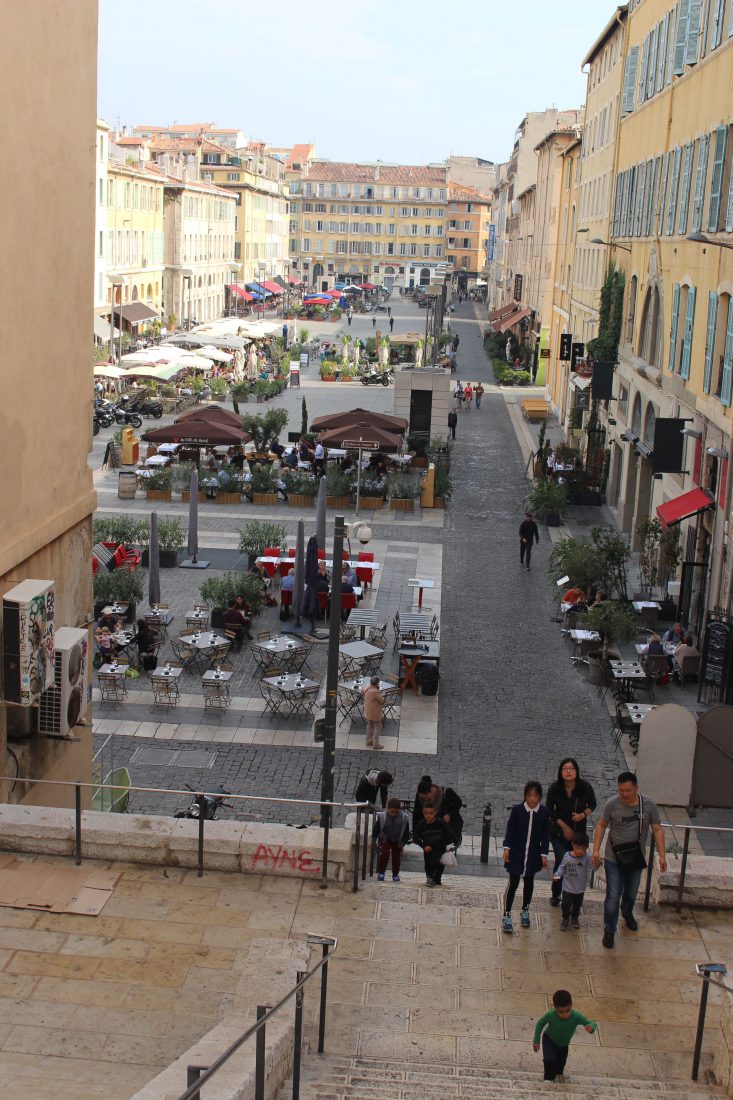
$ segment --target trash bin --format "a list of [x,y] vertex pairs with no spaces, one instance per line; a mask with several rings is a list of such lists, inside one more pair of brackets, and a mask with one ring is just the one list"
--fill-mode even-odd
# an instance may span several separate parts
[[325,729],[325,718],[316,718],[313,723],[313,740],[317,743],[321,743],[324,741]]
[[118,476],[118,499],[135,499],[137,483],[137,474],[133,471],[121,471]]

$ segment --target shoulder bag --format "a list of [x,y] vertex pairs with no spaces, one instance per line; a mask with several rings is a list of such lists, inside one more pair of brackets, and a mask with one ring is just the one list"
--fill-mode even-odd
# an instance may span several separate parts
[[643,798],[640,792],[639,797],[639,840],[620,844],[611,844],[618,866],[628,870],[643,870],[648,866],[641,843],[641,839],[643,828]]

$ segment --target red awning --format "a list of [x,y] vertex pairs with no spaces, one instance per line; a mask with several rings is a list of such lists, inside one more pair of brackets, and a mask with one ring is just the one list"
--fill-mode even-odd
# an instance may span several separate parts
[[249,293],[243,288],[235,284],[231,284],[229,288],[231,292],[246,301],[254,301],[254,296]]
[[282,294],[283,288],[278,284],[272,281],[265,281],[260,284],[265,288],[274,294]]
[[666,528],[679,523],[685,519],[715,508],[715,502],[705,491],[699,488],[695,488],[657,507],[657,514],[662,524]]
[[296,278],[292,276],[287,276],[287,279],[290,285],[297,286],[304,285],[303,281]]
[[517,302],[512,302],[488,313],[488,319],[491,324],[502,319],[520,308],[520,304]]
[[492,327],[495,333],[503,333],[527,317],[532,313],[531,309],[526,308],[513,312],[500,321],[495,322]]
[[359,284],[362,290],[368,291],[372,291],[377,289],[377,285],[367,282],[365,283]]

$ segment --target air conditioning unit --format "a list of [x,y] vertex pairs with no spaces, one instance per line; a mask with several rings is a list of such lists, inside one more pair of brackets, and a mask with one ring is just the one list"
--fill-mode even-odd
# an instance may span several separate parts
[[61,626],[56,632],[54,640],[54,684],[41,695],[39,710],[39,733],[61,737],[70,737],[74,728],[82,719],[86,708],[89,685],[89,644],[87,630]]
[[37,705],[41,693],[53,684],[54,622],[55,592],[54,582],[50,580],[25,580],[3,595],[3,645],[4,695],[6,702],[29,706]]

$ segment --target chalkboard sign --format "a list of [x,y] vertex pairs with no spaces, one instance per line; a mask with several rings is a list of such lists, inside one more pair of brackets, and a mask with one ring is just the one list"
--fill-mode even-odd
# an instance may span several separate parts
[[733,632],[731,623],[718,620],[710,620],[707,625],[704,642],[701,666],[701,679],[703,683],[714,685],[724,692],[727,686],[732,654],[731,649],[733,642]]

